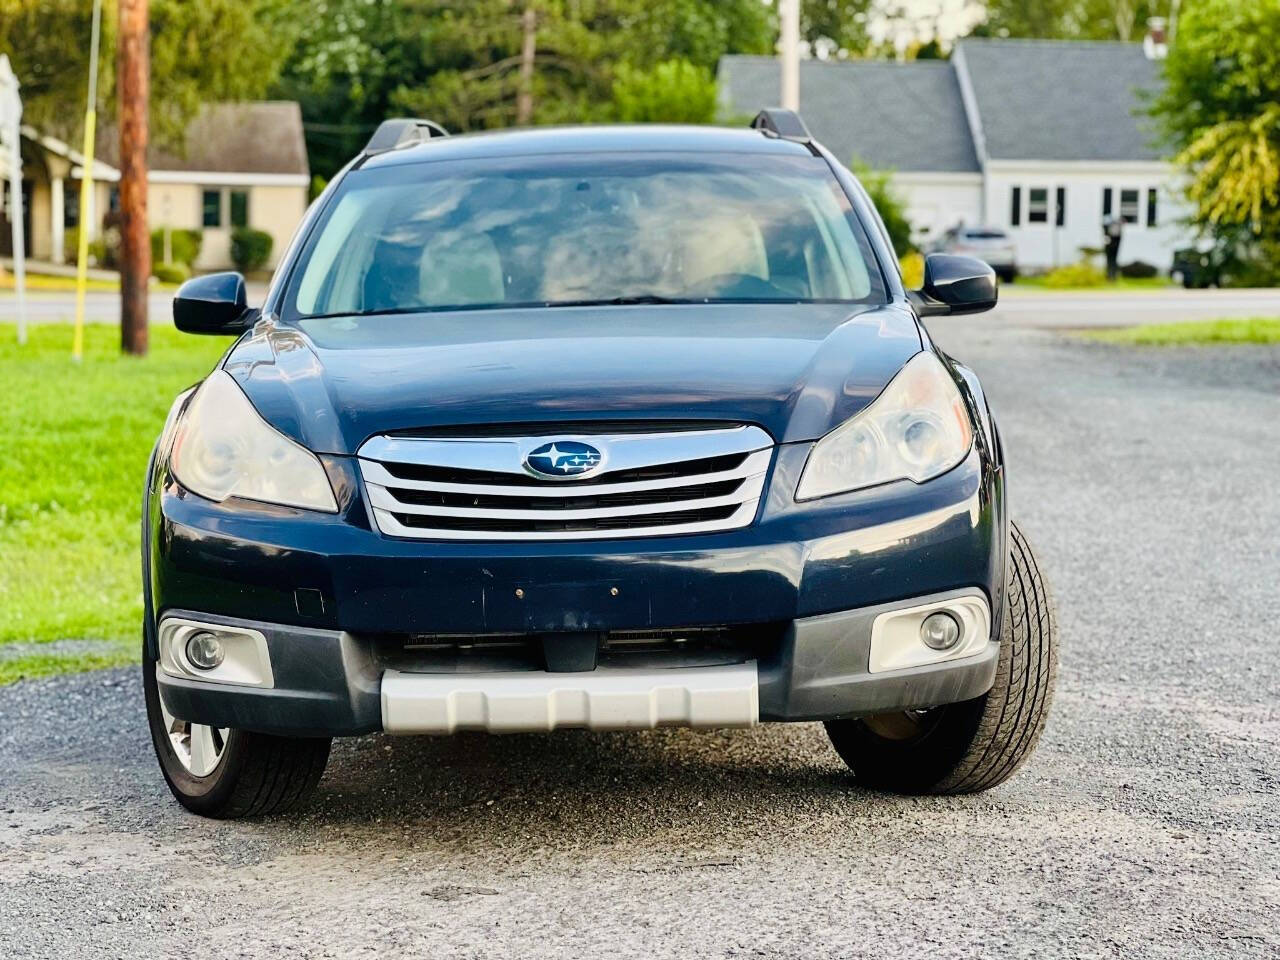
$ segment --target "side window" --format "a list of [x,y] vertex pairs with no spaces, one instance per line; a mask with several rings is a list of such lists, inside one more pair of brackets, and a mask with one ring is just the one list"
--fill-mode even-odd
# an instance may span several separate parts
[[203,189],[202,194],[202,226],[208,228],[222,227],[222,192],[217,189]]
[[1011,193],[1011,203],[1010,222],[1012,226],[1019,226],[1021,219],[1021,188],[1017,186],[1013,186]]
[[1125,224],[1137,224],[1139,220],[1139,189],[1122,189],[1120,193],[1120,215]]
[[1102,202],[1102,214],[1104,219],[1110,216],[1112,212],[1113,200],[1113,193],[1112,188],[1107,187],[1103,189]]
[[1027,219],[1028,223],[1048,223],[1048,188],[1030,188],[1028,192],[1028,202]]
[[1066,199],[1066,188],[1060,186],[1056,188],[1055,215],[1055,226],[1061,227],[1065,225]]
[[1157,190],[1154,188],[1148,188],[1147,195],[1146,226],[1155,228],[1158,224],[1157,197]]
[[247,227],[249,223],[249,195],[247,191],[235,190],[229,192],[230,223],[231,227]]

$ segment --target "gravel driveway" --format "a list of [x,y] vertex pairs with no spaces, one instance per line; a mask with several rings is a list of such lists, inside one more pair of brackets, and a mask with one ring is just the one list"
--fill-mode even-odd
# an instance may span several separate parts
[[1280,349],[1266,348],[1128,350],[1081,342],[1040,326],[1033,299],[1022,297],[992,317],[932,322],[933,334],[983,375],[1011,451],[1013,512],[1039,547],[1059,597],[1064,644],[1056,708],[1039,751],[1018,778],[991,793],[967,798],[907,799],[855,790],[818,725],[771,725],[748,731],[395,739],[377,736],[338,743],[314,803],[286,819],[214,824],[182,813],[165,790],[150,750],[135,669],[23,684],[0,690],[0,957],[337,957],[1234,957],[1280,957],[1280,409]]

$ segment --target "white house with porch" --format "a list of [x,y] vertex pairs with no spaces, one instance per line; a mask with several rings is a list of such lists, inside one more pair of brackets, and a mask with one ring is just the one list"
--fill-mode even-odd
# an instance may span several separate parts
[[[807,61],[801,64],[800,108],[808,127],[841,161],[892,171],[892,182],[903,199],[919,244],[958,224],[1002,227],[1014,238],[1020,269],[1045,269],[1079,260],[1082,248],[1102,247],[1102,221],[1113,214],[1125,220],[1120,262],[1143,261],[1168,271],[1175,250],[1192,242],[1182,220],[1189,211],[1176,190],[1176,172],[1164,157],[1144,105],[1162,82],[1153,44],[969,38],[958,42],[949,61],[876,62],[872,61]],[[750,114],[779,100],[779,65],[774,57],[726,56],[719,65],[721,106],[727,114]]]
[[[152,228],[195,229],[204,234],[197,268],[209,270],[230,267],[230,232],[243,225],[268,232],[273,239],[270,267],[281,254],[308,206],[310,176],[300,110],[292,101],[208,105],[189,124],[183,150],[151,149],[148,158],[148,213]],[[84,158],[75,147],[26,125],[21,128],[26,255],[31,259],[59,264],[75,259],[72,238],[79,219],[79,193],[85,170]],[[91,167],[93,211],[91,239],[97,239],[111,223],[118,206],[117,134],[109,128],[98,131],[98,156]],[[0,255],[11,256],[9,185],[6,181],[0,216]],[[8,163],[0,147],[0,162]]]

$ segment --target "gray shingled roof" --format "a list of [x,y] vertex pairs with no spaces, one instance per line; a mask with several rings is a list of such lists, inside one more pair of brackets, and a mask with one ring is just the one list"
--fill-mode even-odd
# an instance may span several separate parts
[[[845,164],[857,159],[879,170],[975,172],[979,170],[954,71],[949,63],[937,61],[898,63],[878,61],[804,61],[801,65],[801,114],[814,136]],[[774,57],[729,55],[720,59],[718,76],[722,109],[727,114],[753,115],[758,109],[779,104],[779,61]]]
[[1143,115],[1144,101],[1139,91],[1155,92],[1162,83],[1158,64],[1147,59],[1138,43],[989,39],[962,39],[956,46],[971,79],[989,159],[1137,161],[1161,159],[1151,121]]
[[[188,125],[184,150],[159,149],[153,144],[148,153],[148,164],[152,170],[288,174],[309,174],[309,166],[299,105],[291,100],[211,104],[204,106]],[[113,166],[118,166],[118,135],[110,128],[99,134],[99,158]]]

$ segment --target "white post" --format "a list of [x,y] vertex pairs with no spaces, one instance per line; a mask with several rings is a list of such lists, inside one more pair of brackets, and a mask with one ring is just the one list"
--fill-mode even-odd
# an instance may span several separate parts
[[65,202],[64,181],[63,177],[52,177],[50,182],[51,194],[51,259],[56,264],[63,264],[65,260]]
[[781,63],[781,79],[780,104],[784,109],[799,110],[800,91],[799,68],[799,49],[800,33],[799,28],[800,0],[779,0]]
[[8,211],[11,225],[15,282],[18,343],[24,344],[27,340],[25,293],[25,235],[23,215],[21,141],[20,126],[22,107],[19,91],[19,82],[14,74],[7,54],[0,54],[0,138],[4,144],[9,157],[10,202]]

